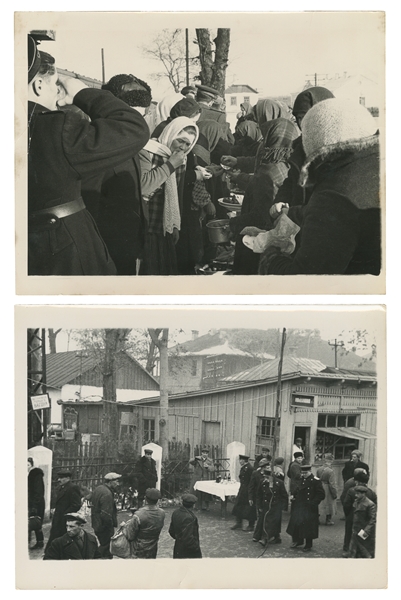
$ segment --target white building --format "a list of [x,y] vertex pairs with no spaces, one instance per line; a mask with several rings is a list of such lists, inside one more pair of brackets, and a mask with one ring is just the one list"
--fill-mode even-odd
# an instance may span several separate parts
[[257,90],[246,84],[234,84],[225,89],[225,97],[227,121],[230,125],[232,131],[234,131],[237,120],[237,115],[240,111],[240,105],[244,102],[249,102],[253,107],[257,102],[259,95]]

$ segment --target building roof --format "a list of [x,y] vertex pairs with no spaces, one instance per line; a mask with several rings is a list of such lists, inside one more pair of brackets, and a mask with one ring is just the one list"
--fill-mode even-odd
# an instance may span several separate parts
[[[226,383],[259,381],[270,378],[278,375],[279,358],[276,358],[267,363],[260,365],[225,378],[223,378]],[[313,375],[323,371],[327,368],[324,364],[317,360],[304,358],[286,357],[283,360],[282,374],[301,373],[307,375]]]
[[253,93],[257,94],[258,92],[257,90],[246,84],[234,84],[230,86],[225,90],[225,94],[244,93]]
[[[255,354],[250,353],[237,348],[229,343],[228,340],[225,340],[220,332],[210,332],[194,339],[177,345],[169,349],[169,355],[190,356],[202,356],[227,355],[243,357],[255,357]],[[267,353],[257,354],[257,358],[261,357],[267,360],[275,358],[274,356]]]
[[[80,350],[78,351],[70,351],[46,355],[46,381],[48,386],[56,388],[60,388],[64,385],[73,381],[80,375],[102,365],[102,359],[94,353],[87,353]],[[157,380],[149,373],[144,368],[138,361],[127,353],[122,351],[124,355],[158,384]]]
[[[250,353],[233,347],[229,344],[227,340],[223,344],[219,344],[211,347],[207,347],[197,351],[182,352],[180,355],[183,356],[211,356],[220,355],[225,356],[229,355],[236,356],[250,357],[254,356]],[[275,358],[272,355],[271,358]],[[266,356],[269,357],[270,355]]]

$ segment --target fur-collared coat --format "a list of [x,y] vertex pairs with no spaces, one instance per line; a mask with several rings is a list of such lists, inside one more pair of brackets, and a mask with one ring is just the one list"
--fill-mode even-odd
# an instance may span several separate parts
[[283,254],[275,247],[267,249],[260,260],[259,274],[283,275],[308,274],[345,275],[366,274],[379,275],[381,268],[381,234],[379,140],[378,134],[361,140],[342,143],[326,147],[313,161],[304,165],[301,174],[304,185],[314,184],[313,192],[307,205],[288,209],[288,216],[301,227],[300,238],[295,251],[291,256]]

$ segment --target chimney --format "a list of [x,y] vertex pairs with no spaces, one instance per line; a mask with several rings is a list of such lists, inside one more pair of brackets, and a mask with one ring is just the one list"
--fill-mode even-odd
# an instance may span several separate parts
[[197,339],[199,335],[199,331],[195,330],[191,330],[192,338],[192,340],[196,340]]

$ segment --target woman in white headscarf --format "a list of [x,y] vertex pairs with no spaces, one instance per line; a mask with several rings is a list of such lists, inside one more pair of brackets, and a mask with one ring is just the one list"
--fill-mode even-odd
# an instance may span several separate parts
[[162,100],[157,104],[156,111],[156,125],[164,121],[165,121],[169,118],[171,109],[181,100],[185,98],[182,94],[173,92],[169,94],[162,98]]
[[147,228],[141,274],[148,275],[171,275],[178,274],[175,245],[179,238],[179,231],[181,227],[181,215],[186,158],[198,139],[198,128],[188,117],[178,117],[169,123],[157,139],[151,139],[139,155],[141,167],[141,186],[145,204],[144,210],[147,221]]

